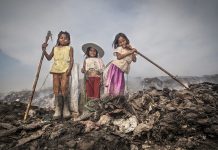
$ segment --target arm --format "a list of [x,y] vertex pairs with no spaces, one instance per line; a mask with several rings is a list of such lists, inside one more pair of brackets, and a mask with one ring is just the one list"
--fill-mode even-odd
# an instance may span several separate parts
[[46,51],[46,47],[49,45],[45,43],[43,43],[42,46],[42,50],[47,60],[49,60],[49,61],[53,58],[54,54],[54,47],[52,50],[50,54],[49,55]]
[[71,75],[72,68],[73,68],[74,61],[73,57],[74,59],[73,54],[74,56],[73,52],[73,48],[71,46],[70,48],[70,52],[69,53],[70,59],[70,63],[69,67],[67,71],[67,74],[68,76]]
[[98,71],[101,73],[103,73],[103,72],[105,68],[105,66],[102,59],[100,57],[98,60],[99,67],[100,67]]
[[132,56],[132,61],[135,62],[136,62],[137,59],[135,53],[133,53]]
[[105,69],[105,65],[102,59],[100,59],[102,66],[103,71]]
[[82,69],[81,70],[82,73],[86,73],[85,72],[86,61],[84,60]]
[[136,52],[132,53],[132,61],[135,62],[136,62],[137,58],[136,59],[136,54],[134,54],[138,51],[129,44],[127,46],[128,49],[133,50]]
[[124,58],[130,55],[134,54],[134,52],[138,51],[135,49],[131,49],[133,50],[130,50],[126,53],[125,54],[121,54],[117,52],[116,53],[117,59],[119,60]]

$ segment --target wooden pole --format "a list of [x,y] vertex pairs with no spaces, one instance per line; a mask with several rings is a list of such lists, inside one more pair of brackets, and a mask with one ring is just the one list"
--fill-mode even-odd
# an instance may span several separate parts
[[154,62],[144,55],[137,51],[138,54],[145,59],[154,65],[167,74],[173,79],[179,83],[187,89],[190,89],[180,81],[174,76],[170,73]]
[[[44,52],[42,52],[42,53],[39,64],[38,63],[38,67],[35,79],[32,89],[31,95],[29,99],[29,102],[26,109],[24,117],[24,121],[27,119],[31,105],[34,95],[38,80],[42,64],[44,56]],[[51,31],[48,31],[45,41],[46,45],[48,42],[50,36],[51,38],[52,33],[51,35]]]

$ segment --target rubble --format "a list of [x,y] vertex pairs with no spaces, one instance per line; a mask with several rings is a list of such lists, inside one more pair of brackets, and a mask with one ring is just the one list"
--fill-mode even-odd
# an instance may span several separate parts
[[20,102],[14,101],[9,104],[0,102],[0,149],[95,149],[99,149],[140,150],[144,149],[148,150],[159,149],[175,149],[179,150],[190,149],[217,149],[218,145],[218,85],[210,83],[202,83],[189,85],[190,90],[171,90],[167,88],[160,90],[155,88],[151,88],[143,91],[139,91],[129,96],[105,97],[98,100],[90,101],[86,104],[86,110],[83,115],[76,119],[56,121],[51,120],[53,111],[49,111],[35,106],[32,107],[33,115],[25,122],[22,121],[26,105]]
[[[46,88],[35,92],[32,104],[34,106],[38,106],[42,108],[46,108],[49,109],[53,108],[53,94],[51,86],[50,88]],[[31,95],[31,91],[27,90],[21,90],[23,91],[15,92],[16,91],[10,92],[5,96],[0,97],[0,100],[6,103],[11,103],[15,101],[24,103],[28,103]]]
[[113,122],[114,125],[119,127],[119,132],[128,133],[132,131],[135,131],[133,130],[137,127],[138,123],[136,116],[132,116],[132,117],[125,119],[115,119]]
[[[140,82],[141,86],[145,89],[148,89],[150,87],[154,87],[158,89],[162,89],[167,87],[168,88],[172,89],[176,89],[178,90],[183,88],[183,86],[177,82],[175,82],[175,80],[168,76],[160,76],[158,77],[148,78],[144,78],[142,81],[140,78],[141,84]],[[187,85],[193,84],[197,84],[205,82],[208,82],[218,84],[218,74],[214,74],[214,75],[194,76],[176,76],[176,78],[184,84]]]

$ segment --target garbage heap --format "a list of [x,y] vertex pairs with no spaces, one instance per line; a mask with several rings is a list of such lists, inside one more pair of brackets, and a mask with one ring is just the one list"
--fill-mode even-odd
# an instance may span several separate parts
[[[148,150],[159,149],[216,149],[218,146],[218,97],[218,85],[210,83],[192,84],[189,90],[170,90],[166,88],[162,90],[158,90],[153,87],[148,90],[138,92],[128,96],[106,97],[97,100],[89,101],[85,106],[86,109],[80,117],[65,121],[55,121],[51,120],[52,116],[52,112],[48,112],[43,109],[36,107],[32,109],[31,117],[24,123],[19,113],[25,111],[25,107],[20,103],[17,102],[9,105],[1,104],[0,111],[1,120],[0,127],[0,149],[6,149],[10,148],[25,149],[27,148],[34,149],[110,149],[139,150],[144,149]],[[9,108],[11,111],[7,112]]]
[[[34,95],[32,103],[32,106],[36,106],[44,108],[49,109],[53,108],[53,95],[52,88],[47,88],[35,92]],[[5,96],[0,99],[0,101],[7,103],[13,103],[15,101],[23,103],[28,103],[31,95],[31,91],[27,90],[24,90],[15,92],[14,91],[10,92]]]

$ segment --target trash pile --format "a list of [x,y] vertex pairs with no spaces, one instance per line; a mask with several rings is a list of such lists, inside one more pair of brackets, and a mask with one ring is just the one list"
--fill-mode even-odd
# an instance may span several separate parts
[[[34,94],[33,101],[32,105],[34,106],[38,106],[44,108],[50,109],[53,108],[53,93],[52,88],[45,88],[47,89],[40,90],[35,92]],[[0,101],[2,101],[6,103],[13,103],[15,101],[24,103],[28,103],[31,95],[31,91],[27,90],[21,90],[23,91],[15,92],[9,92],[6,96],[2,97],[1,97]]]
[[159,90],[155,88],[151,88],[143,91],[139,91],[128,96],[104,97],[99,100],[90,101],[85,105],[85,109],[82,115],[77,118],[72,118],[71,120],[55,121],[52,120],[52,111],[48,111],[34,106],[31,110],[29,119],[25,122],[22,121],[26,105],[19,102],[14,102],[10,104],[4,103],[0,103],[0,149],[83,149],[81,150],[96,149],[139,150],[144,149],[148,150],[159,149],[216,149],[218,145],[218,85],[210,83],[203,83],[199,84],[193,84],[189,86],[191,90],[171,90],[166,88]]
[[[175,80],[168,76],[159,76],[161,77],[145,78],[142,81],[141,79],[141,84],[143,88],[143,89],[147,89],[151,87],[151,86],[156,88],[158,89],[162,89],[168,87],[166,88],[181,90],[179,89],[183,89],[183,86],[177,82],[175,82]],[[184,84],[187,85],[193,84],[197,84],[205,82],[208,82],[218,84],[218,74],[214,74],[214,75],[194,76],[183,76],[175,77]]]
[[[6,95],[6,96],[1,100],[8,103],[15,101],[25,102],[28,101],[29,96],[30,98],[31,92],[32,91],[26,90],[22,90],[24,91],[15,92],[11,92]],[[37,97],[38,95],[36,92],[35,96]]]

